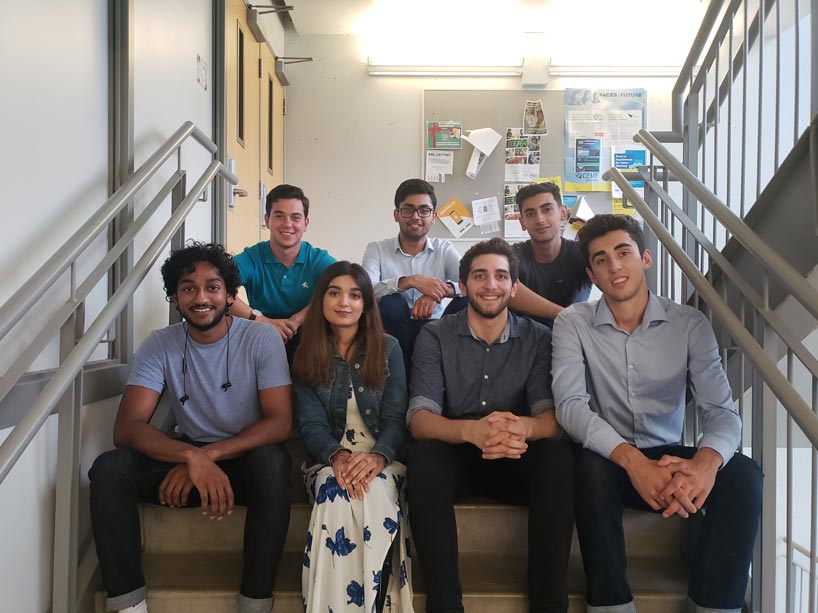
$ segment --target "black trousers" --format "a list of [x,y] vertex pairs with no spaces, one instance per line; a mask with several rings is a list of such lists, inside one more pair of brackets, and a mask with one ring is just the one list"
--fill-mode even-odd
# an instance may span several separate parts
[[[145,585],[141,561],[141,544],[138,506],[140,502],[158,503],[158,488],[167,473],[176,464],[157,461],[133,450],[125,448],[108,451],[97,458],[89,472],[92,527],[103,580],[109,599],[136,592]],[[271,597],[289,523],[291,494],[289,479],[291,460],[283,445],[266,445],[252,450],[239,458],[216,462],[228,477],[237,503],[247,506],[244,532],[243,569],[240,594],[253,599],[266,599]],[[190,491],[187,507],[195,507],[201,504],[197,489]]]
[[[760,469],[751,459],[737,453],[717,474],[715,483],[702,510],[704,516],[696,543],[692,562],[688,595],[700,607],[731,610],[743,607],[749,568],[761,511],[762,477]],[[576,523],[587,581],[587,603],[593,606],[613,606],[631,602],[632,596],[626,574],[626,557],[622,516],[624,506],[653,512],[632,486],[624,470],[611,461],[590,450],[576,446]],[[692,459],[696,448],[670,445],[640,450],[649,458],[657,460],[665,454]]]
[[469,444],[455,445],[433,440],[415,441],[410,450],[407,476],[410,524],[427,591],[427,612],[463,612],[462,591],[459,579],[457,529],[453,505],[457,497],[464,495],[486,495],[508,504],[529,506],[528,537],[529,541],[528,576],[530,612],[565,612],[568,606],[567,571],[574,522],[573,455],[570,445],[559,439],[532,441],[521,459],[483,460],[479,448]]

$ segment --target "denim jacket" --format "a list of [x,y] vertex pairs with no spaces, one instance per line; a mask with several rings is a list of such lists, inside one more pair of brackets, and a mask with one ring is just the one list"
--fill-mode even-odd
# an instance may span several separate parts
[[402,352],[396,339],[386,334],[387,371],[383,390],[366,387],[361,369],[363,360],[363,354],[356,355],[349,363],[335,349],[331,358],[331,382],[313,387],[296,382],[294,386],[297,396],[298,415],[301,435],[308,453],[315,461],[329,465],[331,456],[344,447],[339,443],[345,432],[348,389],[351,375],[354,392],[363,420],[377,441],[370,452],[382,454],[390,464],[406,438],[405,419],[408,401],[407,385]]

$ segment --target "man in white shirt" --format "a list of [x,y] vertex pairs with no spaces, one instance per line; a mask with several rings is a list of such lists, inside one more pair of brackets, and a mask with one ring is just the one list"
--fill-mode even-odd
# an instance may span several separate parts
[[[367,244],[361,263],[370,276],[379,304],[385,331],[399,340],[408,371],[415,340],[420,330],[428,321],[439,319],[442,315],[462,309],[466,303],[459,295],[457,286],[460,255],[449,241],[427,236],[436,219],[436,197],[433,186],[421,179],[408,179],[400,184],[395,193],[393,216],[399,227],[398,236]],[[456,298],[446,308],[441,302],[447,298]]]

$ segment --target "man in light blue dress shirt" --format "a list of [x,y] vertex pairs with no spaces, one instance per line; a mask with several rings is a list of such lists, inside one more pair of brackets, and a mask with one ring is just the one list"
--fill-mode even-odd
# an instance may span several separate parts
[[[627,579],[622,515],[623,505],[662,513],[665,518],[677,514],[685,518],[704,509],[704,515],[692,558],[688,597],[692,611],[740,611],[743,606],[749,567],[760,514],[762,477],[756,463],[736,451],[741,444],[741,425],[710,324],[700,311],[650,294],[644,271],[652,265],[640,225],[629,216],[597,215],[580,230],[579,240],[590,278],[604,296],[596,302],[574,304],[556,317],[553,333],[553,388],[559,424],[581,445],[576,452],[576,522],[586,575],[588,611],[629,612],[636,610]],[[688,384],[697,408],[702,435],[695,448],[680,445]]]
[[[427,236],[436,219],[436,197],[433,186],[420,179],[408,179],[400,184],[395,193],[393,216],[399,227],[399,234],[395,237],[369,243],[366,247],[361,264],[369,274],[380,309],[385,331],[399,340],[408,371],[415,340],[423,325],[442,316],[446,308],[442,302],[445,298],[456,298],[460,295],[457,284],[460,255],[449,241]],[[454,312],[465,307],[465,299],[454,299],[446,312]]]

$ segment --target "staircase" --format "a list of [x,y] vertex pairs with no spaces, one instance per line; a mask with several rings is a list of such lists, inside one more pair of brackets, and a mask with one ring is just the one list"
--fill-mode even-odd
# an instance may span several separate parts
[[[233,613],[240,580],[244,509],[238,506],[233,515],[218,523],[203,517],[198,509],[170,509],[154,505],[143,505],[141,509],[143,532],[143,560],[148,592],[148,605],[151,613]],[[526,587],[527,509],[498,504],[482,499],[466,501],[456,507],[460,553],[460,567],[465,609],[470,613],[524,613],[528,611]],[[631,585],[640,613],[683,613],[687,588],[687,568],[681,557],[687,526],[679,517],[667,520],[658,515],[626,510],[624,525],[627,544]],[[301,578],[304,540],[311,510],[298,469],[303,457],[303,447],[298,439],[288,441],[294,467],[292,477],[294,501],[284,555],[276,582],[274,611],[278,613],[302,613]],[[574,537],[568,580],[571,613],[585,612],[584,578],[578,544]],[[412,569],[415,595],[414,606],[419,613],[426,609],[421,568],[416,561]],[[105,592],[97,592],[96,612],[104,613]]]

